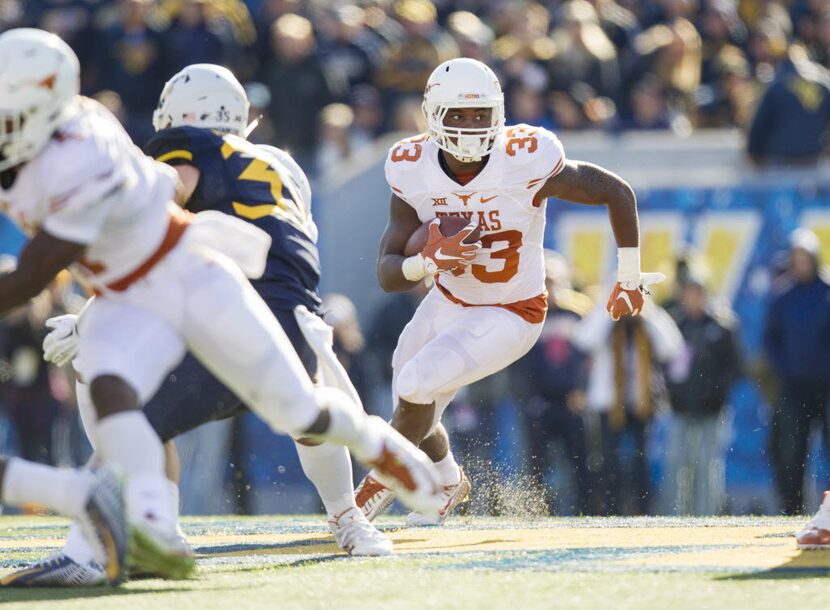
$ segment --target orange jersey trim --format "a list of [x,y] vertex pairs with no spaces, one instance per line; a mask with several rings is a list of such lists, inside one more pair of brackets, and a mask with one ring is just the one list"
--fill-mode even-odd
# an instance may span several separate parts
[[466,307],[486,306],[499,307],[507,310],[517,315],[529,323],[536,324],[544,322],[548,308],[547,291],[529,299],[507,304],[473,304],[467,303],[456,297],[446,288],[441,285],[438,278],[438,273],[435,276],[435,285],[447,299],[456,304]]
[[[531,189],[536,187],[561,172],[564,165],[564,158],[561,158],[557,165],[544,177],[532,180],[527,184],[527,189]],[[544,199],[540,198],[537,193],[533,199],[533,207],[540,207],[542,202]]]
[[125,291],[133,284],[147,275],[179,242],[192,220],[193,214],[184,210],[171,213],[167,230],[162,242],[158,249],[142,264],[132,272],[120,279],[106,285],[107,289],[118,292]]

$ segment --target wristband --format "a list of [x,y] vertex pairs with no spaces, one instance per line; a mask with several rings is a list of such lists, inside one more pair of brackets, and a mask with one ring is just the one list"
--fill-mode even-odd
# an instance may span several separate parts
[[618,280],[624,289],[634,289],[640,285],[640,251],[639,247],[621,247],[617,249],[618,263]]
[[[403,260],[402,267],[402,273],[407,280],[415,282],[419,281],[429,274],[434,273],[434,270],[430,271],[430,266],[427,260],[422,254],[417,254]],[[434,262],[432,266],[434,267]]]

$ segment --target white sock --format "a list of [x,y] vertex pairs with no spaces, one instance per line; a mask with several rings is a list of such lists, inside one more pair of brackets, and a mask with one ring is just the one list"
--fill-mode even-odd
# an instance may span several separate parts
[[97,414],[91,398],[89,387],[88,385],[76,380],[76,400],[84,431],[94,450],[97,450]]
[[114,464],[121,468],[127,476],[125,491],[125,498],[128,517],[133,521],[149,520],[159,522],[173,528],[175,524],[164,469],[164,451],[161,441],[141,411],[135,410],[108,416],[97,423],[97,438],[101,459],[106,464]]
[[171,513],[176,520],[178,521],[180,505],[180,493],[178,484],[166,478],[166,484]]
[[2,493],[2,501],[10,505],[20,506],[29,503],[42,505],[55,512],[72,517],[81,516],[86,503],[88,492],[95,479],[93,474],[87,470],[75,470],[51,467],[16,458],[11,458],[6,462]]
[[354,496],[354,487],[351,461],[348,451],[345,447],[328,443],[316,446],[307,446],[295,442],[296,449],[304,472],[309,480],[314,484],[323,503],[329,517],[338,516],[350,508],[356,507]]
[[79,564],[84,565],[96,559],[94,552],[84,536],[78,523],[73,521],[70,526],[68,537],[62,549],[62,553],[74,561]]
[[435,463],[435,465],[439,473],[442,485],[451,485],[458,484],[461,480],[461,476],[459,467],[455,460],[451,450],[449,450],[445,458]]

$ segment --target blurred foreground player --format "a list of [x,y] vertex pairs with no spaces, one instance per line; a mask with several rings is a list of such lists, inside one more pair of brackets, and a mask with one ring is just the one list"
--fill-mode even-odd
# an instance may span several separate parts
[[[21,459],[0,457],[0,503],[12,506],[22,506],[26,504],[36,504],[74,519],[89,540],[92,554],[102,567],[102,579],[116,585],[123,579],[125,572],[125,561],[128,549],[128,535],[122,487],[116,476],[109,469],[102,468],[94,473],[86,469],[76,470],[46,466]],[[17,577],[13,576],[0,579],[0,586],[6,585],[9,577],[12,581]]]
[[[469,494],[470,484],[450,451],[447,434],[439,420],[458,389],[499,371],[525,354],[538,339],[547,310],[543,252],[546,198],[553,197],[586,204],[606,205],[618,247],[619,277],[606,306],[612,318],[640,313],[644,302],[643,283],[658,278],[640,274],[638,217],[634,192],[623,179],[593,164],[566,160],[559,140],[548,130],[524,124],[505,128],[503,94],[495,74],[483,63],[469,59],[453,59],[438,66],[429,78],[422,107],[429,126],[429,132],[394,144],[386,161],[386,178],[392,191],[389,221],[379,246],[378,277],[385,291],[407,291],[433,273],[436,282],[401,335],[393,359],[393,391],[398,401],[392,425],[427,453],[436,464],[442,479],[444,504],[438,515],[409,514],[408,525],[437,525]],[[390,506],[395,495],[370,471],[356,491],[357,502],[370,520]],[[409,239],[425,222],[431,222],[425,246],[418,255],[405,256]],[[465,217],[471,223],[455,235],[444,236],[438,227],[441,217]],[[481,240],[472,244],[463,241],[479,229]]]
[[[185,213],[173,201],[177,180],[176,171],[145,156],[131,142],[115,118],[97,103],[79,96],[79,64],[73,52],[58,37],[39,30],[21,29],[0,34],[0,128],[0,168],[3,172],[1,198],[15,222],[32,236],[21,254],[18,269],[0,278],[0,312],[7,312],[41,291],[63,267],[70,266],[97,293],[79,321],[78,376],[88,384],[93,409],[84,415],[100,461],[118,467],[126,476],[125,496],[128,518],[137,532],[134,556],[140,569],[170,577],[188,576],[195,563],[177,532],[165,475],[162,443],[140,409],[189,350],[276,431],[347,445],[358,458],[386,473],[388,482],[415,505],[430,509],[437,501],[437,474],[427,458],[380,419],[368,417],[346,393],[332,388],[314,388],[284,331],[244,275],[258,279],[264,273],[271,237],[259,228],[219,212]],[[276,205],[285,194],[277,183],[269,183]]]
[[[322,321],[317,287],[320,278],[316,228],[311,217],[311,191],[305,174],[287,153],[271,146],[256,146],[243,139],[250,129],[247,124],[249,103],[243,88],[228,69],[210,64],[194,64],[177,73],[164,87],[154,121],[157,132],[145,149],[151,156],[176,168],[182,181],[178,197],[182,206],[192,212],[216,210],[248,220],[271,235],[271,244],[264,274],[252,283],[281,325],[308,374],[325,385],[342,389],[359,405],[359,398],[331,348],[331,328]],[[243,402],[189,353],[142,409],[150,424],[165,444],[168,462],[176,457],[172,439],[209,421],[230,417],[247,409]],[[329,525],[339,546],[354,556],[387,555],[393,550],[391,541],[370,524],[354,502],[351,457],[344,446],[301,439],[296,444],[303,469],[318,490],[329,517]],[[25,584],[64,586],[101,584],[104,575],[77,525],[73,525],[63,550],[25,569],[29,576]],[[77,316],[67,315],[48,321],[54,329],[44,342],[45,357],[60,366],[76,356],[78,340],[75,324]],[[90,419],[89,391],[85,383],[77,383],[77,396],[85,423]],[[178,510],[178,489],[173,481],[168,484],[172,511]]]

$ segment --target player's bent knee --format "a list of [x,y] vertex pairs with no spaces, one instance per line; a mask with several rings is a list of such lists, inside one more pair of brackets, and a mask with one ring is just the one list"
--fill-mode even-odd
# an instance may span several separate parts
[[424,376],[420,372],[417,360],[412,360],[403,366],[397,376],[394,389],[398,397],[410,403],[417,404],[430,404],[432,401],[432,394],[431,389],[424,384]]

